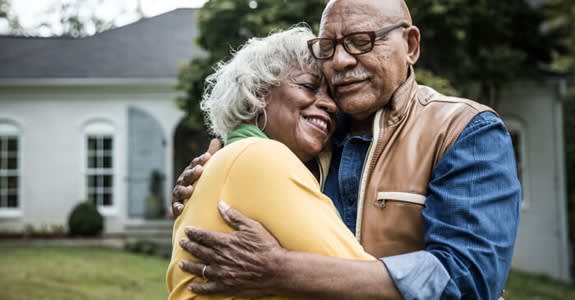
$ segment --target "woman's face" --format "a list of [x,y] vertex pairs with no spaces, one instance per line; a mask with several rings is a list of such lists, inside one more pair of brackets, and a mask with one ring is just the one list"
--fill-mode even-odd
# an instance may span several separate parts
[[[335,129],[335,118],[336,106],[333,100],[328,94],[325,80],[319,73],[307,68],[304,70],[294,70],[288,74],[287,78],[281,81],[279,85],[272,87],[266,99],[267,103],[266,108],[268,121],[264,131],[270,138],[282,142],[296,154],[300,160],[307,162],[321,151]],[[263,126],[263,116],[259,117],[260,126]]]

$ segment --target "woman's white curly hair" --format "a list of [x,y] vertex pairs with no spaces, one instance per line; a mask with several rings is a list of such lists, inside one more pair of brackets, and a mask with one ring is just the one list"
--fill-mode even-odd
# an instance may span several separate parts
[[201,103],[201,109],[206,113],[210,130],[216,135],[224,139],[230,131],[241,124],[254,119],[266,105],[265,98],[272,86],[276,86],[289,74],[295,70],[301,70],[310,66],[315,70],[319,70],[318,64],[311,55],[307,47],[307,40],[314,38],[315,36],[307,25],[299,24],[287,30],[275,32],[264,38],[251,38],[239,49],[229,61],[218,63],[213,74],[207,77],[205,89]]

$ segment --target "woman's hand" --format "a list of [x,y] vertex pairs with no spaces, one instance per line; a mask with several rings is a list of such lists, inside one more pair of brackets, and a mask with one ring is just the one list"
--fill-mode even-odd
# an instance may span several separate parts
[[209,231],[192,227],[186,227],[185,231],[188,238],[180,241],[180,245],[187,251],[205,263],[195,263],[191,261],[181,261],[180,266],[183,270],[208,280],[206,283],[193,283],[188,286],[194,292],[200,294],[219,294],[241,296],[268,296],[274,294],[274,289],[277,285],[277,276],[282,267],[282,254],[286,252],[272,235],[259,223],[244,216],[236,210],[230,207],[221,200],[218,206],[220,213],[224,219],[235,231],[229,234]]
[[190,164],[184,170],[178,178],[178,179],[172,193],[172,213],[175,219],[182,213],[184,206],[184,201],[192,196],[193,192],[193,185],[200,177],[203,171],[203,167],[213,154],[222,148],[221,140],[217,139],[212,139],[209,145],[207,152],[198,157],[194,158]]

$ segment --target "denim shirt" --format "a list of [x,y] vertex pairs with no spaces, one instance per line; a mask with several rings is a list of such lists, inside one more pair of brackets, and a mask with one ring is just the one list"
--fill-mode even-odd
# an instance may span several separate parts
[[[437,163],[428,186],[428,193],[423,212],[425,250],[381,258],[395,284],[405,299],[497,299],[503,288],[509,272],[518,225],[521,194],[511,140],[503,122],[492,113],[484,112],[475,116],[461,133],[454,144]],[[357,201],[361,172],[372,136],[345,136],[346,119],[333,138],[333,157],[327,177],[324,191],[333,201],[348,228],[354,233],[357,216]]]

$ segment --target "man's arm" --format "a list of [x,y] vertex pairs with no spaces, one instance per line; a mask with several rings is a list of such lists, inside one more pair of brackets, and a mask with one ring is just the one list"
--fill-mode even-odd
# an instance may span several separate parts
[[429,193],[423,210],[425,250],[383,259],[394,281],[406,299],[458,299],[462,297],[477,299],[497,299],[503,289],[509,270],[518,226],[521,194],[520,187],[516,174],[516,168],[511,140],[501,120],[491,113],[482,113],[474,118],[461,134],[456,142],[441,159],[434,170],[428,188]]
[[[209,265],[204,275],[208,278],[208,282],[202,284],[192,283],[190,286],[193,292],[200,294],[217,294],[251,296],[279,295],[305,297],[313,299],[402,299],[388,274],[384,265],[379,261],[365,261],[345,259],[323,256],[308,253],[288,251],[282,248],[262,225],[242,215],[237,211],[224,205],[220,205],[220,212],[225,221],[236,230],[233,234],[218,233],[190,227],[186,231],[188,238],[181,242],[182,247]],[[201,276],[204,265],[185,260],[179,267],[190,273]]]
[[184,201],[192,196],[193,190],[193,185],[201,175],[203,171],[203,167],[213,154],[222,148],[222,142],[218,139],[212,139],[206,152],[198,157],[194,158],[190,164],[186,167],[178,178],[175,186],[172,192],[172,215],[176,218],[182,213],[184,206]]

